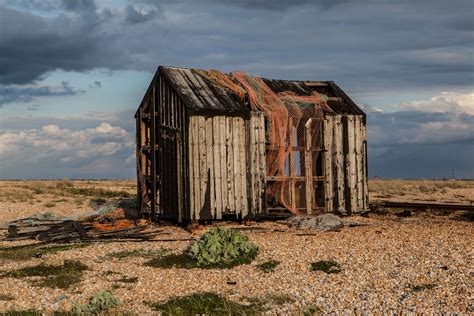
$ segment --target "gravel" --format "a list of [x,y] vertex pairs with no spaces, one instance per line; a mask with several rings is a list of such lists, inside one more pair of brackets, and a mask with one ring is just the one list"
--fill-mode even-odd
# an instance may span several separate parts
[[[92,270],[85,272],[82,282],[66,290],[35,287],[26,279],[0,278],[0,294],[13,296],[14,300],[0,302],[0,311],[34,309],[50,312],[56,310],[69,310],[74,302],[84,302],[95,293],[102,290],[109,290],[124,303],[117,312],[151,313],[150,309],[143,301],[163,302],[169,298],[199,292],[213,292],[240,302],[246,302],[249,297],[262,297],[275,293],[283,293],[292,297],[294,301],[271,307],[269,314],[295,314],[302,311],[305,307],[317,305],[326,313],[357,312],[395,312],[436,313],[445,312],[474,313],[474,268],[472,258],[474,229],[473,222],[454,220],[445,216],[424,216],[398,218],[394,216],[379,216],[346,218],[366,225],[353,227],[345,227],[336,232],[313,230],[311,234],[300,234],[301,230],[273,222],[255,223],[243,230],[260,248],[260,253],[253,263],[229,269],[159,269],[143,265],[149,258],[135,256],[118,259],[107,257],[109,253],[126,250],[157,250],[163,248],[173,252],[180,252],[188,246],[189,242],[131,242],[94,244],[88,247],[70,250],[21,262],[0,259],[0,273],[26,266],[31,266],[46,261],[79,260]],[[337,274],[309,271],[310,263],[321,260],[335,260],[343,270]],[[163,226],[165,239],[198,237],[206,228],[191,233],[179,227]],[[256,266],[269,260],[276,260],[281,262],[273,272],[265,273]],[[120,283],[118,279],[137,277],[137,283]],[[0,242],[1,247],[16,245],[21,242]],[[224,224],[228,226],[242,227],[235,224]],[[113,289],[115,283],[122,287]]]

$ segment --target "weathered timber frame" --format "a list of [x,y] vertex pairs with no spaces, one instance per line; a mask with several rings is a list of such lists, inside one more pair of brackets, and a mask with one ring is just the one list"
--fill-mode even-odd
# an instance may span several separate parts
[[209,82],[196,71],[183,68],[159,67],[135,115],[136,121],[137,191],[139,210],[141,214],[153,220],[168,219],[181,222],[216,219],[246,219],[255,218],[285,207],[271,204],[268,199],[267,184],[282,181],[289,183],[289,198],[291,209],[306,215],[317,214],[323,212],[349,212],[368,209],[366,124],[365,115],[334,82],[309,82],[262,79],[275,92],[288,91],[310,93],[315,90],[328,96],[328,103],[335,113],[326,113],[323,119],[311,118],[288,133],[300,133],[297,143],[289,147],[287,157],[288,169],[284,175],[267,176],[266,171],[266,158],[268,152],[275,149],[267,145],[264,113],[252,111],[227,91]]

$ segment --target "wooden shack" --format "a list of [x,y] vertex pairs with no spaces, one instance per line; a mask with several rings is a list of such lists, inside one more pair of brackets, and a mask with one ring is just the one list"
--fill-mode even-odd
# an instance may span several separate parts
[[[277,80],[193,69],[159,66],[135,115],[136,125],[138,202],[140,213],[155,219],[167,219],[179,222],[218,219],[252,219],[274,212],[289,211],[293,213],[308,215],[326,212],[342,212],[347,213],[368,209],[366,119],[362,110],[332,81],[301,81]],[[275,109],[272,103],[285,104]]]

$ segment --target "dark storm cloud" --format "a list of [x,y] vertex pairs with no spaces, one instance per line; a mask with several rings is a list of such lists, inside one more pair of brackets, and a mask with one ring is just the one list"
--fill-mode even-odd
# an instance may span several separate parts
[[94,0],[61,0],[60,3],[61,7],[62,7],[67,10],[74,11],[95,11],[97,7],[96,8],[96,4]]
[[0,86],[0,108],[5,104],[17,102],[29,102],[33,101],[37,97],[57,97],[72,96],[84,93],[84,90],[77,90],[70,86],[68,82],[63,81],[59,87],[43,86],[26,87],[18,86]]
[[415,111],[401,111],[389,113],[377,112],[369,113],[367,117],[368,135],[369,171],[370,178],[377,175],[387,178],[439,178],[450,177],[453,168],[458,177],[474,178],[474,115],[463,113],[459,114],[447,113],[430,113]]
[[58,69],[74,71],[83,71],[101,67],[108,68],[116,68],[122,65],[124,55],[113,56],[120,51],[114,44],[115,35],[107,34],[101,31],[101,25],[108,20],[107,14],[83,13],[71,16],[61,15],[55,18],[44,18],[27,13],[0,6],[0,59],[0,84],[21,84],[30,83],[40,78],[49,72]]
[[144,13],[141,12],[131,5],[128,5],[125,9],[125,20],[128,22],[133,24],[145,22],[149,20],[154,19],[158,12],[154,9]]
[[56,69],[75,71],[85,71],[98,68],[154,71],[158,64],[178,65],[222,69],[226,71],[243,70],[259,75],[281,78],[316,79],[331,79],[339,82],[348,92],[358,92],[429,89],[470,88],[473,84],[473,61],[472,2],[468,0],[450,1],[380,1],[368,0],[338,1],[212,1],[167,1],[135,0],[120,10],[105,9],[89,1],[54,2],[56,10],[64,10],[64,14],[43,17],[5,7],[0,7],[0,83],[29,83]]

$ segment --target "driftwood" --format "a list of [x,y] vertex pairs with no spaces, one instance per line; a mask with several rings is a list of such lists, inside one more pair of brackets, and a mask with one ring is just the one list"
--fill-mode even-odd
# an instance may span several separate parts
[[144,231],[150,226],[146,225],[138,226],[133,226],[117,229],[99,230],[94,228],[94,223],[69,220],[63,221],[39,220],[32,218],[13,221],[8,227],[6,238],[4,240],[12,241],[13,240],[22,240],[31,239],[41,241],[46,243],[51,242],[73,242],[96,241],[127,240],[147,241],[160,234],[166,234],[162,230]]

